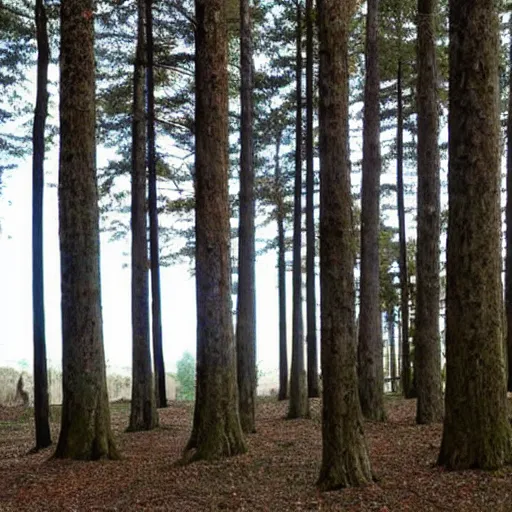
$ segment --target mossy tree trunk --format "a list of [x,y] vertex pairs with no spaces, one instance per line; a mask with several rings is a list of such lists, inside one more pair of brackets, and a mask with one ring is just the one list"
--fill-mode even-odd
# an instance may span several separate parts
[[380,143],[380,122],[379,93],[380,87],[378,49],[378,19],[379,5],[378,0],[368,0],[366,30],[366,71],[364,104],[363,135],[362,185],[361,194],[361,261],[358,363],[359,391],[362,413],[366,418],[378,421],[385,420],[384,402],[383,349],[380,303],[380,277],[379,254],[380,218],[380,180],[381,166]]
[[278,270],[279,317],[279,385],[278,400],[284,400],[288,399],[288,360],[287,337],[287,317],[286,294],[286,258],[285,231],[284,218],[285,220],[283,182],[281,173],[280,158],[280,153],[282,134],[280,129],[276,135],[275,174],[276,200],[276,214],[278,233],[278,260],[277,264]]
[[137,42],[134,69],[133,86],[132,139],[132,180],[131,201],[132,255],[132,288],[131,292],[132,310],[132,385],[131,411],[128,430],[133,431],[154,429],[158,423],[151,361],[148,268],[148,251],[146,201],[146,130],[145,103],[145,62],[146,58],[145,9],[145,0],[138,0],[138,15]]
[[148,152],[147,156],[148,168],[148,199],[150,238],[151,293],[152,301],[151,305],[152,319],[152,338],[155,380],[155,390],[157,407],[162,408],[167,407],[166,383],[165,368],[163,351],[160,266],[159,257],[159,230],[158,221],[156,156],[155,109],[154,80],[153,4],[153,0],[145,0],[146,10],[146,35],[147,67],[147,144]]
[[320,397],[318,363],[317,322],[316,277],[315,264],[316,242],[314,198],[314,136],[313,129],[314,107],[314,50],[313,46],[314,40],[314,17],[313,0],[306,0],[306,241],[307,248],[306,259],[306,272],[307,334],[307,384],[309,397]]
[[418,122],[418,143],[417,234],[417,269],[416,294],[417,298],[414,360],[417,398],[416,422],[422,424],[426,424],[443,420],[443,408],[439,322],[440,306],[440,187],[438,135],[439,130],[436,57],[436,30],[435,17],[437,13],[437,0],[418,0],[418,29],[417,52],[418,77],[417,88]]
[[94,6],[92,0],[64,0],[61,5],[60,104],[59,217],[61,266],[61,296],[63,351],[63,398],[61,430],[55,456],[61,458],[85,459],[118,458],[111,431],[102,330],[98,196],[96,177],[94,23]]
[[356,365],[357,354],[355,325],[354,257],[351,189],[348,144],[348,46],[349,24],[353,7],[352,2],[340,2],[336,0],[319,0],[320,84],[319,95],[320,135],[320,256],[321,318],[321,357],[323,384],[322,430],[322,461],[318,485],[321,489],[326,490],[367,483],[373,479],[363,430],[362,417],[359,399]]
[[302,305],[302,258],[301,254],[302,244],[302,141],[302,71],[303,67],[302,50],[302,7],[301,2],[297,0],[296,7],[297,16],[296,23],[296,96],[295,160],[294,207],[293,242],[293,282],[292,313],[292,355],[290,385],[290,395],[288,415],[290,419],[307,417],[309,413],[308,395],[304,356],[304,334]]
[[438,463],[452,469],[497,469],[510,459],[511,430],[507,416],[506,389],[502,343],[503,337],[503,311],[501,278],[500,145],[498,64],[500,55],[498,11],[495,0],[476,0],[472,2],[450,0],[449,179],[449,214],[447,244],[446,364],[447,369],[445,421]]
[[256,291],[255,268],[255,207],[254,184],[253,143],[253,73],[252,26],[249,0],[240,0],[240,41],[241,75],[241,144],[240,167],[240,202],[238,292],[236,332],[237,354],[237,366],[240,419],[243,431],[248,433],[255,432],[255,406],[257,381],[256,372]]
[[36,442],[35,449],[39,450],[52,444],[49,423],[49,405],[46,351],[44,295],[43,218],[44,169],[45,149],[45,132],[48,104],[48,68],[50,55],[47,26],[47,17],[43,0],[36,0],[35,11],[37,50],[37,87],[33,129],[32,194],[32,245],[33,335],[34,357],[34,413]]
[[228,96],[226,7],[224,0],[196,0],[196,108],[195,116],[196,138],[195,184],[196,188],[196,278],[197,312],[197,373],[196,398],[193,427],[187,449],[192,451],[186,456],[192,460],[211,459],[239,454],[247,451],[239,419],[236,368],[236,349],[233,332],[231,301],[230,226],[228,187]]

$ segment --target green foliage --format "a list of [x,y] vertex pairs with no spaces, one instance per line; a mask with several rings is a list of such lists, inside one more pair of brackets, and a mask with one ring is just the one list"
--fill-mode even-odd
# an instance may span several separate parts
[[191,401],[195,399],[195,384],[196,364],[195,359],[190,352],[185,352],[182,357],[177,363],[177,368],[176,377],[178,384],[177,395],[177,399]]

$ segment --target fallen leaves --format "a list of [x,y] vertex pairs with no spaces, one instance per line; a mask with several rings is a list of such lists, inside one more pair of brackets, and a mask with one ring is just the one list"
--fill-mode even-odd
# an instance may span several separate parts
[[[320,399],[311,401],[312,420],[286,420],[287,403],[268,399],[260,399],[257,412],[257,433],[248,437],[249,452],[243,455],[210,463],[200,462],[183,466],[178,463],[190,432],[193,408],[191,403],[174,402],[166,409],[159,409],[160,428],[150,432],[126,433],[130,404],[112,404],[112,424],[118,446],[124,456],[121,461],[83,462],[51,459],[54,447],[32,455],[27,454],[33,443],[32,417],[20,408],[0,408],[0,511],[66,511],[168,510],[181,512],[218,510],[241,511],[375,511],[379,512],[456,510],[461,511],[512,510],[512,471],[509,467],[493,472],[472,471],[449,472],[435,466],[441,435],[441,425],[416,426],[414,422],[415,404],[413,400],[390,399],[386,401],[388,420],[384,423],[366,423],[365,427],[373,469],[379,481],[369,486],[319,494],[315,486],[321,458]],[[51,424],[53,439],[57,441],[59,424],[57,420]]]

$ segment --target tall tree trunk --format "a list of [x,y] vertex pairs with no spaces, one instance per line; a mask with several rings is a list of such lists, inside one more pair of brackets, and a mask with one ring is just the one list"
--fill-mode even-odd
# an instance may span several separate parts
[[148,250],[146,208],[146,133],[145,102],[145,61],[146,57],[145,10],[145,0],[138,0],[138,16],[137,43],[134,69],[133,90],[132,137],[132,186],[131,195],[132,261],[132,349],[133,353],[132,368],[132,388],[131,411],[128,431],[149,430],[157,426],[158,420],[155,398],[150,346],[149,296],[148,271]]
[[357,354],[355,326],[354,258],[353,243],[352,205],[348,145],[348,39],[352,2],[340,2],[336,0],[319,0],[320,84],[319,95],[320,133],[320,258],[321,314],[321,359],[323,382],[322,437],[323,444],[322,461],[318,485],[323,490],[363,484],[373,480],[363,430],[362,415],[360,406],[356,365]]
[[507,327],[507,372],[508,376],[507,381],[507,391],[512,392],[512,18],[511,16],[509,36],[510,38],[509,62],[510,70],[508,108],[507,131],[507,191],[506,214],[506,244],[505,275],[505,296]]
[[318,397],[320,393],[319,387],[316,313],[317,315],[315,264],[316,241],[314,207],[314,153],[313,130],[314,104],[314,68],[313,64],[314,58],[313,46],[314,28],[313,0],[306,0],[306,26],[307,30],[306,39],[306,220],[307,242],[306,270],[307,278],[307,356],[307,380],[309,397]]
[[94,22],[92,0],[65,0],[61,6],[60,100],[59,211],[61,278],[63,393],[61,429],[55,455],[59,458],[87,459],[118,458],[111,431],[102,329],[98,195],[96,176]]
[[501,268],[500,159],[500,139],[498,66],[500,53],[498,12],[494,0],[476,0],[470,3],[457,0],[450,0],[450,33],[449,192],[449,216],[447,246],[446,362],[447,368],[445,421],[438,463],[453,469],[479,468],[497,469],[510,460],[511,430],[507,416],[506,385],[502,345],[503,331]]
[[286,251],[285,243],[284,208],[284,195],[280,164],[280,149],[281,145],[282,131],[279,131],[276,136],[275,175],[275,183],[277,194],[277,212],[276,216],[277,220],[278,236],[278,282],[279,304],[279,387],[278,400],[284,400],[288,399],[288,368],[287,345],[287,318],[286,295],[286,263],[285,259]]
[[306,374],[304,366],[304,342],[302,304],[302,262],[301,258],[302,238],[302,66],[302,11],[301,0],[297,0],[296,5],[297,18],[296,41],[296,137],[295,160],[294,209],[293,258],[293,291],[292,346],[292,357],[290,387],[290,396],[288,418],[301,418],[309,415],[309,409]]
[[227,26],[224,0],[196,0],[196,57],[195,64],[196,110],[195,115],[196,137],[196,274],[197,308],[197,371],[196,400],[192,433],[187,448],[195,450],[190,454],[192,459],[212,459],[244,453],[246,449],[239,418],[236,367],[236,346],[233,334],[231,294],[230,231],[228,185],[228,85],[227,62]]
[[43,233],[44,160],[45,156],[45,129],[48,105],[48,69],[50,54],[47,27],[47,17],[43,0],[36,0],[35,10],[36,34],[38,51],[37,64],[37,89],[33,128],[32,197],[32,256],[33,318],[34,372],[34,411],[36,442],[35,449],[39,450],[48,446],[52,443],[49,425],[49,403],[45,331]]
[[156,152],[155,129],[154,71],[153,17],[152,12],[152,0],[146,0],[146,13],[147,63],[147,135],[148,153],[147,157],[148,163],[148,199],[150,234],[151,293],[152,299],[152,334],[154,365],[156,398],[157,406],[161,408],[167,407],[166,380],[163,353],[161,297],[159,254],[159,235],[157,201]]
[[416,422],[422,424],[441,421],[443,414],[439,320],[440,308],[440,186],[438,136],[439,131],[436,56],[436,29],[434,18],[437,13],[437,0],[418,0],[418,32],[417,55],[418,78],[417,89],[418,121],[418,177],[417,200],[417,284],[416,295],[417,299],[414,362],[414,374],[416,381],[417,403]]
[[385,420],[383,395],[384,389],[383,366],[383,349],[380,304],[380,269],[379,265],[380,205],[380,175],[381,171],[379,93],[380,85],[378,51],[378,15],[379,7],[378,0],[368,0],[366,31],[366,71],[363,126],[362,195],[361,228],[361,264],[358,363],[359,391],[362,413],[366,418],[378,421]]
[[395,333],[395,319],[394,310],[392,307],[386,314],[386,319],[388,324],[388,328],[390,361],[390,367],[391,389],[394,394],[397,390],[397,371],[396,356]]
[[255,432],[255,406],[257,381],[256,374],[256,334],[255,225],[254,171],[253,158],[253,87],[252,26],[249,0],[240,0],[240,31],[241,69],[241,143],[240,166],[240,202],[238,296],[236,332],[238,385],[240,420],[243,431],[247,433]]
[[406,237],[403,174],[403,107],[402,84],[402,63],[399,57],[397,73],[397,186],[397,197],[399,228],[399,265],[401,300],[401,347],[402,345],[401,372],[402,390],[405,397],[412,398],[412,379],[410,361],[409,328],[409,299]]

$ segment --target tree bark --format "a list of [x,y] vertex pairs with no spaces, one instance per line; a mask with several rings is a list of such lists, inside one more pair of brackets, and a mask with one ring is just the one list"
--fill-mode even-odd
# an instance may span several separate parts
[[386,318],[388,325],[389,346],[390,356],[390,367],[391,389],[394,394],[397,390],[397,371],[396,356],[395,333],[395,319],[394,310],[392,309],[386,313]]
[[196,137],[196,274],[197,308],[197,372],[196,401],[193,428],[187,449],[194,450],[190,455],[191,460],[210,459],[244,453],[246,449],[239,418],[236,367],[236,348],[233,333],[231,298],[230,229],[228,186],[228,85],[227,62],[227,30],[225,4],[224,0],[196,0],[196,110],[195,115]]
[[33,128],[32,197],[32,255],[33,325],[34,365],[34,413],[36,442],[35,449],[39,450],[52,444],[49,423],[49,404],[45,328],[44,289],[43,224],[44,167],[45,149],[45,132],[48,104],[48,68],[50,55],[47,26],[47,17],[43,0],[36,0],[35,13],[37,46],[38,50],[37,61],[37,89]]
[[241,63],[241,143],[240,166],[240,202],[238,296],[236,332],[237,354],[237,367],[240,420],[242,428],[245,433],[255,432],[255,409],[257,378],[256,373],[256,293],[255,270],[255,207],[254,184],[253,143],[253,87],[252,26],[249,0],[240,0],[240,41]]
[[314,27],[313,0],[306,0],[306,138],[306,225],[307,241],[306,270],[307,280],[306,284],[307,304],[307,372],[308,394],[309,398],[320,397],[318,367],[317,326],[316,317],[317,313],[315,264],[316,240],[314,206],[314,147],[313,128],[314,106],[314,54],[313,49]]
[[308,417],[309,409],[306,374],[304,366],[304,341],[302,303],[302,261],[301,257],[302,239],[302,66],[302,10],[301,1],[297,0],[296,5],[297,18],[296,41],[296,136],[295,159],[294,208],[293,257],[293,296],[292,329],[292,357],[290,387],[290,395],[288,419]]
[[438,463],[452,469],[497,469],[510,460],[511,429],[507,417],[506,386],[502,345],[503,333],[503,311],[501,278],[500,143],[498,66],[500,52],[498,11],[494,0],[477,0],[470,2],[450,0],[449,179],[449,216],[447,246],[446,362],[447,368],[445,421]]
[[349,156],[348,151],[348,45],[349,25],[352,8],[351,2],[340,2],[336,0],[319,0],[320,84],[319,94],[320,136],[320,268],[321,304],[321,358],[323,383],[322,430],[322,461],[318,485],[322,491],[366,483],[372,480],[369,458],[363,431],[362,416],[359,399],[356,365],[357,354],[355,324],[354,260]]
[[154,57],[152,0],[146,0],[146,18],[147,58],[147,111],[148,177],[148,199],[150,234],[151,293],[152,299],[152,332],[156,401],[159,408],[167,407],[165,369],[163,353],[161,298],[160,268],[159,259],[159,233],[158,220],[157,197],[156,154],[155,127],[154,73]]
[[59,220],[60,234],[62,331],[63,343],[63,399],[61,429],[55,456],[59,458],[87,459],[118,458],[111,430],[102,330],[100,267],[99,220],[97,185],[96,179],[94,23],[92,0],[65,0],[61,5],[60,102]]
[[440,307],[440,186],[438,136],[439,130],[436,55],[436,28],[434,20],[437,13],[437,0],[418,0],[418,31],[417,54],[418,77],[417,90],[418,120],[418,177],[417,200],[417,278],[416,298],[417,296],[414,363],[417,397],[416,421],[421,425],[441,421],[443,416],[443,403],[441,377],[441,363],[439,321]]
[[380,180],[381,166],[380,143],[380,122],[379,93],[380,87],[378,49],[378,15],[379,7],[378,0],[368,0],[366,31],[366,72],[363,127],[363,149],[361,203],[361,262],[358,361],[359,393],[362,412],[365,418],[382,422],[385,418],[383,395],[384,389],[383,364],[383,348],[380,303],[380,277],[379,254],[380,216]]
[[133,82],[132,145],[132,195],[131,212],[132,244],[132,344],[132,387],[131,410],[128,431],[148,430],[155,428],[158,424],[151,359],[150,342],[149,295],[148,272],[148,250],[146,208],[146,150],[145,79],[146,36],[145,31],[145,0],[138,0],[138,17],[137,40]]
[[[512,393],[512,35],[510,40],[509,59],[510,63],[509,88],[508,108],[507,131],[507,191],[506,214],[506,246],[505,269],[505,297],[507,328],[507,390]],[[509,34],[512,34],[512,18],[511,16]]]
[[288,399],[288,367],[287,344],[287,318],[286,295],[286,263],[285,259],[286,251],[285,243],[284,208],[284,195],[280,164],[280,152],[282,133],[280,130],[276,136],[275,175],[275,183],[277,194],[277,210],[276,214],[278,233],[278,282],[279,304],[279,387],[278,400],[284,400]]
[[405,225],[404,189],[403,180],[403,107],[402,84],[402,63],[399,57],[397,72],[397,186],[397,202],[399,226],[399,266],[400,282],[401,304],[401,374],[402,392],[406,398],[412,398],[412,378],[410,360],[409,329],[409,298],[408,279],[407,256],[407,245]]

